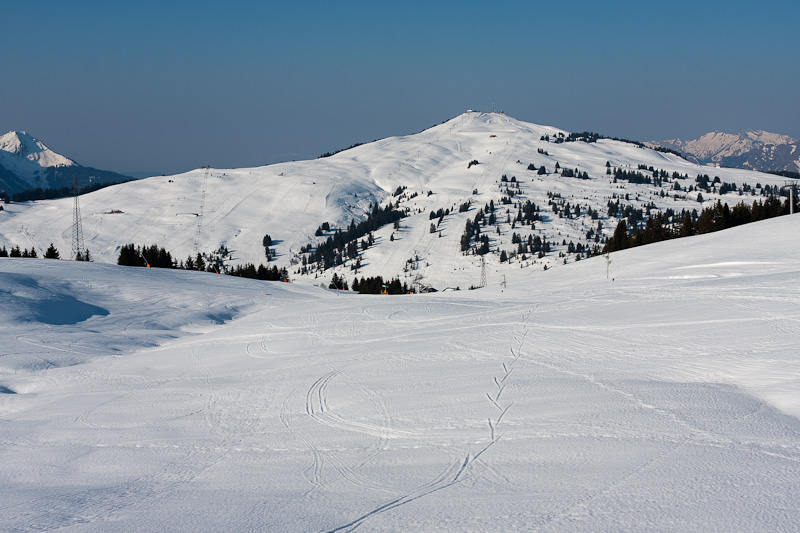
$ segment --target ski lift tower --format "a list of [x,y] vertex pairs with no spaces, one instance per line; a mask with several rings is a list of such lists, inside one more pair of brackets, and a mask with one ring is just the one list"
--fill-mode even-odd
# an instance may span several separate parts
[[86,254],[85,250],[82,226],[79,199],[79,192],[77,182],[77,177],[74,177],[73,182],[74,199],[73,214],[72,239],[72,252],[71,257],[73,260],[82,261],[86,259]]
[[790,214],[794,214],[794,199],[797,193],[797,182],[793,180],[791,181],[785,181],[782,189],[788,189],[789,195],[789,208]]
[[194,243],[194,252],[196,256],[199,252],[199,248],[200,244],[205,202],[208,178],[210,170],[210,166],[203,166],[204,174],[201,186],[201,192],[199,209],[197,217],[198,220]]

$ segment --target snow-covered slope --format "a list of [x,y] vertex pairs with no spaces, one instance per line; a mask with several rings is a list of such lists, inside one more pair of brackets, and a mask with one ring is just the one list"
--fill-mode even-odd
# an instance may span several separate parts
[[57,188],[71,185],[74,177],[81,187],[91,182],[90,178],[104,182],[118,182],[128,178],[115,173],[82,166],[70,159],[49,149],[43,142],[24,131],[10,131],[0,137],[0,190],[10,195],[27,189],[42,188]]
[[771,133],[760,130],[750,130],[738,134],[719,132],[708,133],[697,139],[685,141],[678,139],[649,142],[649,146],[660,146],[676,150],[684,154],[689,158],[701,164],[716,163],[724,166],[766,171],[783,171],[800,172],[800,145],[797,140],[785,135]]
[[239,531],[793,531],[800,522],[800,400],[800,251],[795,244],[800,214],[611,254],[610,266],[601,256],[546,271],[526,271],[504,287],[496,277],[482,290],[407,296],[361,296],[296,284],[268,283],[203,273],[31,259],[0,259],[0,531],[218,530]]
[[[115,264],[122,244],[161,245],[181,261],[195,253],[195,241],[201,253],[226,248],[231,251],[230,265],[266,262],[263,239],[270,234],[277,256],[275,264],[288,267],[292,279],[326,283],[335,272],[350,282],[355,275],[398,277],[409,284],[416,279],[437,288],[478,286],[481,278],[480,256],[461,253],[460,240],[467,222],[492,201],[497,221],[483,228],[492,249],[486,260],[490,274],[511,278],[575,259],[578,254],[567,254],[570,244],[588,249],[602,245],[602,238],[611,234],[618,219],[607,216],[609,201],[641,210],[698,210],[719,198],[732,204],[761,198],[762,186],[783,185],[783,178],[744,170],[714,169],[709,177],[741,187],[747,183],[754,190],[720,196],[717,188],[702,192],[703,204],[694,188],[696,175],[711,172],[676,156],[613,140],[563,142],[568,134],[557,128],[526,123],[501,114],[469,112],[417,134],[380,140],[321,159],[242,169],[200,169],[180,175],[155,177],[110,187],[81,197],[85,243],[96,260]],[[361,269],[354,271],[356,258],[323,273],[313,268],[302,276],[303,247],[322,242],[337,228],[346,229],[352,220],[361,221],[374,202],[392,203],[409,212],[396,229],[390,224],[374,233],[376,245],[360,252]],[[73,201],[61,200],[9,205],[0,218],[0,245],[45,248],[52,241],[61,252],[71,249]],[[551,245],[551,251],[542,257],[533,254],[517,255],[514,233],[524,239],[537,237]],[[637,185],[613,179],[612,171],[669,174],[663,182]],[[516,221],[521,205],[533,201],[541,218],[534,226]],[[316,238],[315,231],[327,221],[332,231]],[[587,174],[588,180],[564,176],[564,170]],[[429,215],[441,209],[450,213],[439,221]],[[507,263],[499,261],[503,250],[512,258]],[[458,208],[469,201],[471,209],[461,213]]]

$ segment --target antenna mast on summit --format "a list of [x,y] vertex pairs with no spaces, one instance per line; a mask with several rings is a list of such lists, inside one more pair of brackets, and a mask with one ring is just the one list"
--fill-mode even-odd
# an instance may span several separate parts
[[203,180],[201,187],[201,193],[200,204],[198,214],[198,220],[197,229],[194,242],[194,252],[195,256],[199,253],[199,249],[204,209],[205,198],[206,196],[207,182],[210,170],[210,166],[204,166],[204,171],[205,169]]
[[79,193],[77,183],[77,177],[74,177],[73,183],[74,195],[73,220],[72,235],[72,252],[71,257],[73,260],[82,261],[86,259],[86,254],[84,248],[84,242],[79,201]]

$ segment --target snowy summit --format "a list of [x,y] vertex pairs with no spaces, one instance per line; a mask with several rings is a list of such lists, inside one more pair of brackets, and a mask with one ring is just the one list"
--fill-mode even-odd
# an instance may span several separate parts
[[40,140],[24,131],[10,131],[0,137],[0,191],[10,195],[37,188],[41,189],[71,187],[76,180],[81,187],[90,183],[124,181],[127,177],[111,172],[83,166],[68,158],[51,150]]
[[69,166],[77,164],[73,161],[52,151],[39,140],[25,132],[12,131],[0,136],[0,151],[6,154],[1,154],[3,166],[14,171],[28,172],[33,169],[38,170],[47,167]]

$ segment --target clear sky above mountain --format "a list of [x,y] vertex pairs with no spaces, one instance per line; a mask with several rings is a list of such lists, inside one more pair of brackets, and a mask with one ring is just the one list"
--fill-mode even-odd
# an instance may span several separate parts
[[392,2],[89,2],[11,2],[1,8],[0,41],[4,54],[0,92],[0,130],[27,130],[54,150],[85,165],[125,172],[173,173],[209,164],[216,167],[240,167],[311,157],[349,145],[391,135],[413,133],[470,109],[490,110],[492,106],[522,120],[640,140],[695,137],[712,130],[763,129],[800,138],[800,57],[797,53],[796,21],[800,19],[800,4],[791,0],[738,3],[722,2]]

